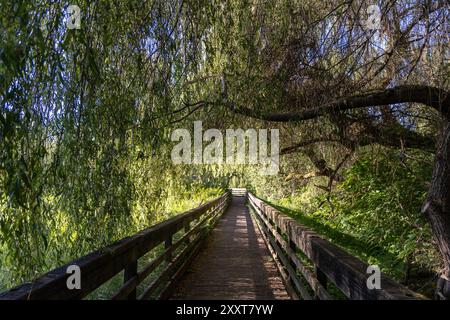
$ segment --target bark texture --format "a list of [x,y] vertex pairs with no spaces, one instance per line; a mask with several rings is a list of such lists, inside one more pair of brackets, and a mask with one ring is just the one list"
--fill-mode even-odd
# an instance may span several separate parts
[[440,298],[450,299],[450,122],[447,122],[442,132],[437,151],[436,156],[430,189],[426,200],[423,206],[422,211],[427,218],[431,226],[432,232],[442,257],[444,265],[444,269],[438,282],[437,295]]

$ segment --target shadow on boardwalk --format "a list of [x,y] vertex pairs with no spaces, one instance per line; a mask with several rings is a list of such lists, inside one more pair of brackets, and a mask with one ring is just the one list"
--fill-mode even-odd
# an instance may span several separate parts
[[250,300],[257,299],[265,300],[282,299],[290,299],[286,291],[276,266],[257,227],[253,222],[246,206],[244,197],[233,197],[232,203],[207,240],[205,246],[199,254],[188,271],[181,280],[171,299],[246,299]]

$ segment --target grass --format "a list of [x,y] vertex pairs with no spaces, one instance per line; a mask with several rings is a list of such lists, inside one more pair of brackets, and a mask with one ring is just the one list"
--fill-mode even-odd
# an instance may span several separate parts
[[376,247],[352,235],[342,232],[331,227],[306,215],[299,211],[280,206],[271,202],[267,202],[275,208],[280,211],[291,217],[300,223],[312,229],[329,240],[331,242],[341,247],[353,255],[369,263],[371,258],[375,257],[381,264],[393,277],[398,278],[402,275],[404,268],[404,264],[393,254],[381,247]]
[[[307,215],[300,211],[278,205],[272,202],[264,200],[264,201],[283,213],[296,220],[301,224],[310,228],[331,242],[363,261],[369,264],[378,264],[383,272],[398,282],[403,284],[403,280],[405,275],[405,263],[395,255],[380,246],[375,246],[368,243],[361,239],[349,234],[333,228],[323,222],[317,220],[312,217]],[[409,288],[428,297],[432,297],[434,292],[434,279],[432,275],[428,274],[423,275],[420,270],[415,278],[413,274],[411,281],[407,284]],[[338,298],[342,298],[342,293],[330,283],[331,294]]]
[[[164,220],[187,211],[218,197],[223,194],[224,190],[217,188],[202,189],[193,195],[185,194],[176,201],[171,202],[171,208],[163,215],[159,215],[152,225],[156,224]],[[0,242],[0,293],[13,287],[22,284],[12,280],[17,278],[13,268],[7,268],[6,262],[7,256],[7,246]],[[122,271],[103,284],[98,288],[89,294],[85,299],[107,299],[113,295],[120,287],[123,283],[123,271]],[[156,257],[164,250],[164,244],[162,244],[139,259],[139,270]],[[142,293],[146,286],[162,272],[166,263],[162,263],[155,271],[150,274],[138,288],[138,295]],[[64,260],[59,262],[58,265],[63,265],[76,258],[88,254],[88,252],[80,252],[75,255],[67,255]],[[52,268],[57,266],[51,254],[48,254],[46,263],[53,266]],[[183,230],[174,235],[174,242],[178,238],[182,236]],[[25,281],[31,281],[39,276],[33,276],[33,278],[25,279]],[[140,230],[150,227],[151,226],[142,226]],[[45,272],[50,270],[39,266]],[[82,237],[82,229],[80,228],[80,233],[79,237]],[[57,248],[48,248],[53,251]]]

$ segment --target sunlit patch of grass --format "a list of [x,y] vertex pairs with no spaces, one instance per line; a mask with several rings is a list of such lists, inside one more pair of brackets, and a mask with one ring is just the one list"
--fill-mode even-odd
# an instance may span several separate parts
[[[158,212],[144,212],[145,207],[136,206],[129,219],[120,221],[111,227],[115,228],[116,237],[108,241],[99,237],[95,238],[86,233],[86,226],[92,222],[88,219],[73,226],[67,212],[60,210],[53,212],[52,219],[46,221],[44,226],[49,232],[46,239],[47,243],[44,247],[40,242],[38,247],[45,260],[25,267],[29,268],[27,275],[23,275],[21,269],[16,268],[19,262],[10,253],[11,251],[6,243],[0,243],[0,291],[4,291],[21,283],[31,281],[46,272],[122,238],[133,234],[171,217],[199,206],[221,195],[226,190],[219,188],[200,188],[191,194],[187,193],[175,194],[166,199],[166,205]],[[123,276],[116,276],[89,295],[87,299],[105,299],[111,296],[120,286],[123,280]],[[139,260],[141,264],[146,261],[162,250],[157,248],[148,255]],[[148,284],[154,275],[151,275],[142,285]],[[98,225],[98,229],[103,229],[106,225]],[[154,272],[157,275],[161,267]]]

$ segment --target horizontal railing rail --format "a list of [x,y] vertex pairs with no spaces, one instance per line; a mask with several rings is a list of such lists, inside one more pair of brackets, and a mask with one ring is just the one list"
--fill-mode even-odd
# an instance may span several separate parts
[[248,196],[247,195],[247,189],[243,188],[232,188],[230,189],[233,196],[244,197]]
[[368,265],[299,223],[248,192],[248,200],[255,213],[256,221],[262,232],[263,236],[277,263],[287,288],[292,297],[296,299],[317,299],[326,300],[336,298],[327,291],[327,284],[330,282],[349,299],[373,300],[390,299],[426,299],[421,295],[416,293],[399,284],[382,273],[380,279],[380,289],[369,289],[367,285],[368,277],[372,275],[367,273]]
[[[146,299],[153,298],[164,299],[168,297],[175,283],[183,273],[199,249],[208,232],[228,206],[231,196],[229,190],[220,197],[201,206],[157,224],[134,235],[123,239],[111,245],[82,257],[49,272],[32,282],[19,286],[0,294],[0,299],[12,300],[47,299],[82,299],[119,273],[124,271],[123,286],[110,298],[115,299],[137,299],[137,287],[159,267],[158,272],[154,278],[139,297],[139,299]],[[79,289],[69,289],[67,282],[69,275],[66,270],[74,265],[79,267],[81,278],[81,285]],[[155,258],[138,270],[139,259],[153,250],[160,248],[164,243],[164,248],[157,253]],[[174,234],[182,233],[178,238],[174,240]]]

